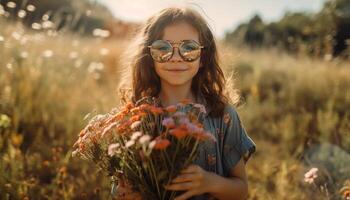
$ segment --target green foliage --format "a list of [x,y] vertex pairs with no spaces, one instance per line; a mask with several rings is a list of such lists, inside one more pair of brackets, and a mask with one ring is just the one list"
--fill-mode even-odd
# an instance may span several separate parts
[[307,54],[320,57],[320,56],[331,55],[337,56],[342,52],[346,58],[348,56],[346,40],[350,40],[350,33],[347,28],[350,24],[350,20],[349,11],[350,1],[342,0],[336,0],[332,1],[327,1],[324,5],[323,9],[317,13],[302,13],[298,12],[294,13],[288,12],[278,21],[267,24],[264,23],[258,15],[254,16],[248,23],[244,23],[239,26],[232,32],[226,34],[225,38],[226,42],[237,45],[246,45],[253,48],[260,47],[276,47],[294,53]]

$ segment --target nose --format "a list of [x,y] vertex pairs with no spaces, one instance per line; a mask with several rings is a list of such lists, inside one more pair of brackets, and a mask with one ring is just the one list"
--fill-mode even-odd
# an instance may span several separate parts
[[181,62],[182,60],[181,56],[179,54],[179,48],[177,47],[173,47],[173,51],[174,51],[172,58],[171,57],[170,62]]

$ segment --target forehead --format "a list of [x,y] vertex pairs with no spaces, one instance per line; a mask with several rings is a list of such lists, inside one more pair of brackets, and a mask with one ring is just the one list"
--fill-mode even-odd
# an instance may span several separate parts
[[197,30],[191,25],[185,22],[177,22],[179,23],[172,24],[165,27],[163,31],[163,35],[162,39],[164,40],[168,40],[174,42],[178,42],[184,40],[191,40],[191,39],[196,41],[199,42],[199,34]]

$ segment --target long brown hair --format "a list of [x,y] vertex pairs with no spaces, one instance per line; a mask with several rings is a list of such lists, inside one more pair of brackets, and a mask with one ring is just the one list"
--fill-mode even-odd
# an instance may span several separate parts
[[[219,65],[218,58],[218,54],[215,39],[207,23],[198,12],[193,9],[187,7],[183,8],[175,7],[171,7],[162,10],[148,19],[144,25],[137,31],[138,35],[135,37],[134,44],[126,54],[126,61],[124,70],[123,79],[119,86],[119,91],[124,102],[128,100],[135,102],[145,96],[158,96],[161,89],[160,79],[155,70],[153,60],[150,54],[148,46],[154,41],[162,38],[163,31],[166,26],[179,22],[185,22],[193,26],[199,32],[199,42],[205,47],[201,53],[200,62],[200,66],[198,73],[194,76],[191,87],[191,91],[197,99],[200,96],[205,99],[210,116],[215,117],[222,116],[226,104],[231,100],[224,93],[226,81],[224,74]],[[128,84],[131,80],[131,88],[129,88],[129,99],[125,98]],[[215,109],[211,108],[215,105]]]

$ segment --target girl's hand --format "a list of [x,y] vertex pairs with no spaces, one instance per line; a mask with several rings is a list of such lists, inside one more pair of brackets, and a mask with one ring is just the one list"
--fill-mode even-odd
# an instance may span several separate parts
[[196,165],[190,165],[190,166],[183,170],[182,170],[180,175],[173,179],[170,185],[165,186],[166,190],[171,190],[178,191],[187,190],[188,191],[184,193],[175,198],[174,200],[184,200],[196,195],[198,195],[209,192],[212,184],[213,184],[213,173],[208,172],[201,168],[200,166]]
[[119,200],[142,200],[142,197],[140,193],[133,191],[131,185],[128,184],[124,181],[120,180],[116,189],[116,199]]

